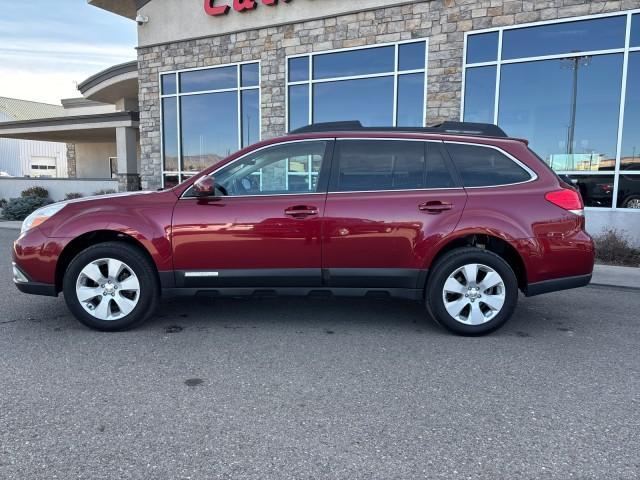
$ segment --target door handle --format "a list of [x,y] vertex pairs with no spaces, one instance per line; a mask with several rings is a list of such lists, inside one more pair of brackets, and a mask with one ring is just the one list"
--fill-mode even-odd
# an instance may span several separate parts
[[299,205],[297,206],[293,206],[285,209],[284,214],[288,216],[297,217],[302,217],[318,215],[319,211],[317,207],[309,206]]
[[429,201],[427,202],[421,203],[418,207],[420,211],[421,211],[433,214],[438,214],[444,211],[453,209],[453,204],[449,202],[435,201]]

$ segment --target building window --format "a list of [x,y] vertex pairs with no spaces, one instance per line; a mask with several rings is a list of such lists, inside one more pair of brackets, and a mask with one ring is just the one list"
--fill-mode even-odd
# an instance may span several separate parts
[[428,46],[426,40],[413,40],[394,44],[362,47],[287,57],[287,114],[289,131],[314,123],[351,120],[359,120],[364,126],[424,126],[426,111],[426,70]]
[[639,12],[600,15],[584,18],[499,28],[465,34],[465,56],[462,119],[466,121],[495,123],[501,126],[509,135],[528,139],[533,150],[555,171],[566,175],[581,192],[587,207],[604,208],[640,208],[640,89],[631,87],[640,84],[640,69]]
[[260,140],[261,132],[260,93],[260,62],[237,64],[164,73],[160,77],[161,96],[163,183],[164,187],[171,187],[239,150]]
[[117,161],[117,157],[109,157],[110,178],[115,179],[119,178],[118,177]]

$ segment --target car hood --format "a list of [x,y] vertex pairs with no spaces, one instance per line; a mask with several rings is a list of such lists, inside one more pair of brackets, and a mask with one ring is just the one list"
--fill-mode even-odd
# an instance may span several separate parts
[[158,193],[159,192],[153,191],[136,191],[134,192],[126,192],[110,194],[102,195],[97,195],[75,199],[61,201],[55,203],[64,204],[76,204],[94,201],[97,200],[103,201],[106,200],[125,197],[133,197]]

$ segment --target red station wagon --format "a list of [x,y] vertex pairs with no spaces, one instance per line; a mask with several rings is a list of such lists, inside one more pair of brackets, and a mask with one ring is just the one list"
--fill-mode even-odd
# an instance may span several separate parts
[[520,290],[527,296],[588,285],[594,264],[594,243],[584,229],[583,204],[578,191],[561,181],[528,147],[526,141],[510,138],[496,125],[447,122],[432,128],[364,128],[357,121],[312,125],[244,149],[172,189],[158,192],[139,192],[58,203],[42,208],[26,219],[14,249],[14,282],[22,292],[54,296],[62,292],[71,311],[86,326],[110,332],[130,328],[152,316],[162,293],[225,295],[337,295],[408,298],[425,302],[428,312],[439,324],[458,334],[479,335],[496,330],[512,315]]

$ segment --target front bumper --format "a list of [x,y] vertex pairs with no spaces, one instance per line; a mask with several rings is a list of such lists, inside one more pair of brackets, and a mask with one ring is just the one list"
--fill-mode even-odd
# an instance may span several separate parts
[[57,296],[56,285],[56,267],[58,258],[64,244],[60,239],[48,239],[37,226],[21,234],[13,246],[13,277],[15,285],[21,292],[38,295]]
[[36,295],[57,297],[58,294],[54,285],[36,282],[33,281],[13,262],[13,280],[18,290],[24,293]]

